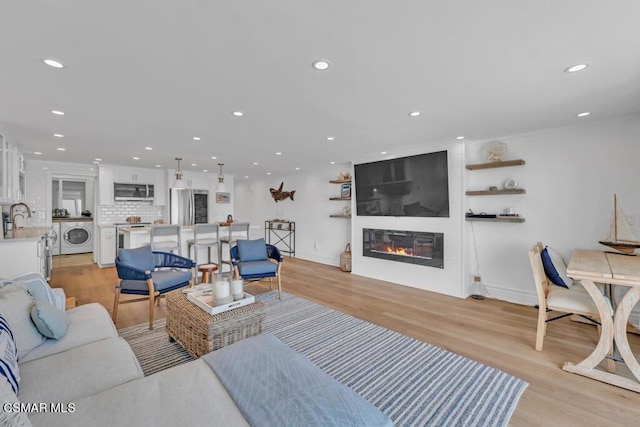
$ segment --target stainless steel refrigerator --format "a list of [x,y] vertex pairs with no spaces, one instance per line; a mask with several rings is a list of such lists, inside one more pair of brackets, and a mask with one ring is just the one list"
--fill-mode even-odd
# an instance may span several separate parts
[[170,223],[180,225],[191,225],[203,223],[208,223],[208,190],[182,189],[171,188],[170,193]]

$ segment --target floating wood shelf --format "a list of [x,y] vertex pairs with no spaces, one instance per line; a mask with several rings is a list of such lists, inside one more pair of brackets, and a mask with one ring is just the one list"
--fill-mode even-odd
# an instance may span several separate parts
[[479,221],[500,222],[509,222],[520,223],[525,222],[525,219],[521,217],[511,217],[489,218],[482,218],[470,217],[466,217],[467,222],[468,221]]
[[341,201],[346,201],[351,200],[351,197],[346,198],[338,197],[333,197],[331,198],[330,199],[330,200]]
[[331,214],[330,217],[333,218],[351,218],[351,215],[337,214]]
[[353,181],[349,180],[330,180],[329,182],[335,184],[350,183]]
[[466,195],[471,196],[476,196],[495,195],[518,194],[522,194],[526,193],[525,189],[504,189],[500,190],[492,190],[470,191],[466,191]]
[[494,168],[507,167],[523,165],[525,164],[525,160],[519,159],[517,160],[502,161],[486,163],[469,165],[466,166],[466,169],[471,170],[490,169]]

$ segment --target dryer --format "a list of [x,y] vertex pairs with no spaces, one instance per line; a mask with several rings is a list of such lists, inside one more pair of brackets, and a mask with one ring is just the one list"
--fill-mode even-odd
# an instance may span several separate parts
[[51,255],[60,255],[60,222],[52,222],[52,229],[50,235]]
[[60,222],[60,233],[59,237],[60,243],[60,254],[72,254],[92,252],[93,250],[93,222],[86,221],[88,222]]

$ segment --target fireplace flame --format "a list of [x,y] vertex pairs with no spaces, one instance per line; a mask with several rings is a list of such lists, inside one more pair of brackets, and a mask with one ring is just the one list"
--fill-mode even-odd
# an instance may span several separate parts
[[409,255],[404,248],[400,247],[395,249],[390,247],[391,246],[387,246],[385,249],[386,252],[400,255]]

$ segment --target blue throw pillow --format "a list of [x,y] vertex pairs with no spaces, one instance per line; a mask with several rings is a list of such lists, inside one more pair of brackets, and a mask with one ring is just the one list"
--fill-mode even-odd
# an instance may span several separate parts
[[551,282],[557,285],[568,289],[572,286],[573,282],[567,275],[566,270],[566,264],[560,255],[552,249],[545,247],[541,253],[541,257],[545,274]]
[[0,314],[0,381],[4,381],[3,376],[11,387],[16,395],[18,394],[18,384],[20,380],[18,362],[18,354],[17,349],[13,335],[6,320]]
[[265,240],[262,238],[255,240],[238,240],[237,243],[238,249],[238,253],[239,257],[242,262],[259,261],[267,260],[268,259]]
[[152,250],[150,246],[145,246],[134,249],[121,249],[119,252],[119,259],[121,262],[139,269],[145,270],[154,271],[155,267]]
[[63,337],[66,332],[68,325],[67,313],[59,309],[47,301],[36,301],[31,310],[31,318],[40,333],[48,338],[59,339]]

